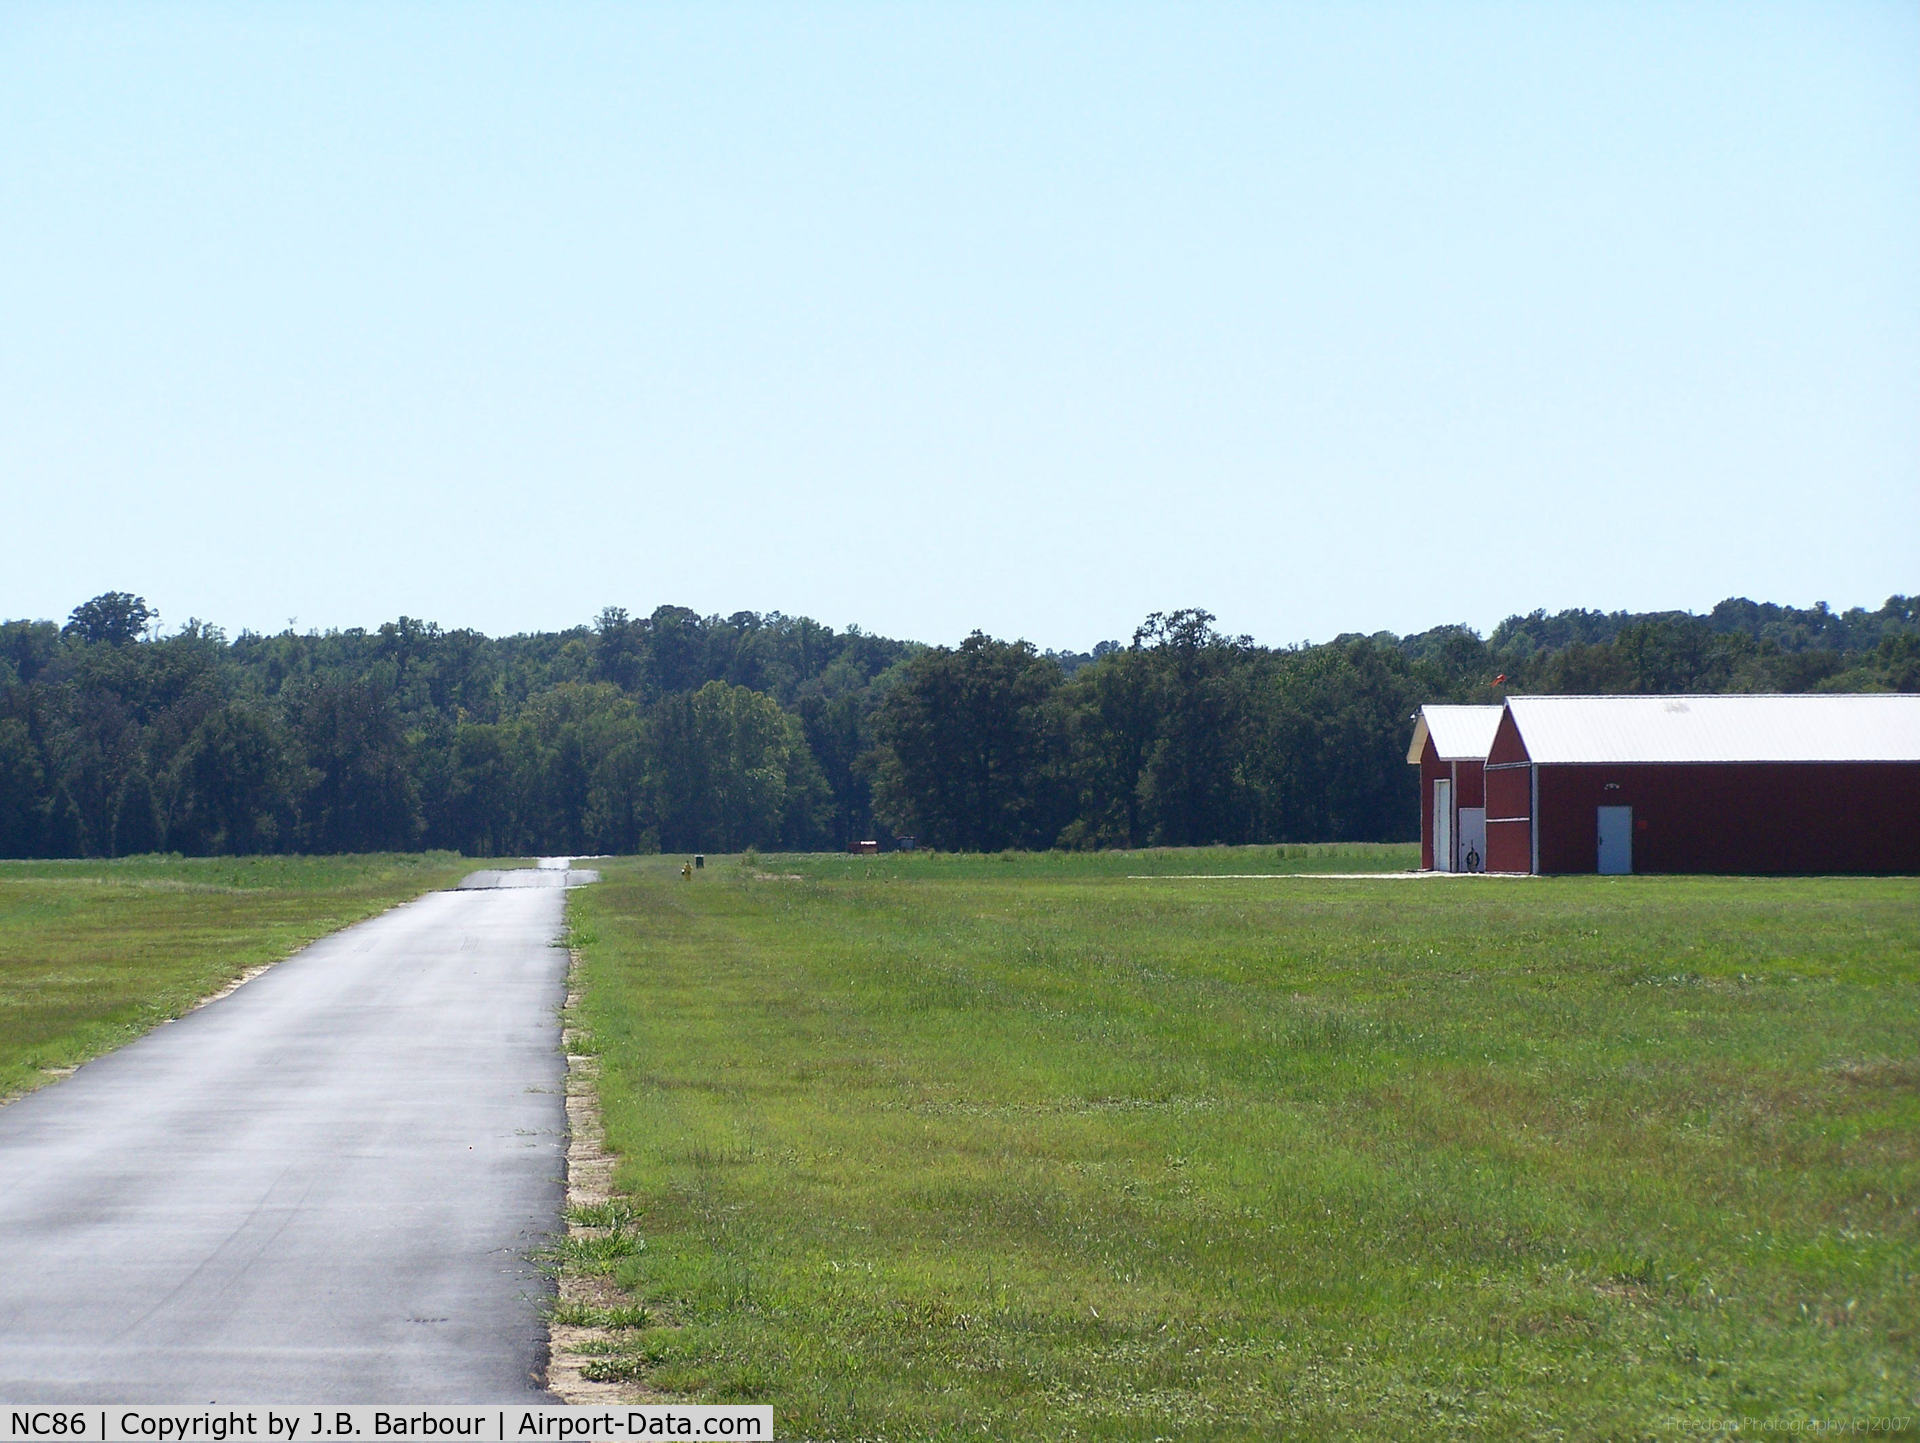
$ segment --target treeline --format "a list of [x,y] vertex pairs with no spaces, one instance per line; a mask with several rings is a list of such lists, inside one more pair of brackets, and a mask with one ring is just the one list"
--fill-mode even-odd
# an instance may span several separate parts
[[1218,632],[1204,610],[1153,615],[1131,638],[1076,655],[975,635],[956,648],[926,647],[776,614],[717,617],[665,606],[642,618],[611,607],[586,628],[497,639],[405,618],[372,631],[225,635],[196,620],[166,635],[141,597],[113,592],[79,605],[67,620],[0,623],[0,856],[42,856],[453,848],[473,855],[842,847],[857,839],[912,834],[924,845],[972,849],[1412,838],[1418,801],[1404,752],[1411,714],[1424,701],[1492,702],[1507,692],[1920,690],[1920,600],[1895,596],[1877,611],[1802,610],[1730,599],[1707,615],[1570,612],[1510,618],[1485,639],[1462,626],[1277,649]]

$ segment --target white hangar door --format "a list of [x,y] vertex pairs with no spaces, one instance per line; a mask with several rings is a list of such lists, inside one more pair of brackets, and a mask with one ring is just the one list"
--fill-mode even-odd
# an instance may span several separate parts
[[1486,842],[1485,807],[1458,809],[1458,841],[1456,851],[1458,862],[1457,870],[1465,872],[1480,872],[1485,870]]
[[1448,779],[1436,779],[1433,784],[1433,823],[1432,852],[1434,869],[1441,871],[1456,871],[1452,801],[1452,782]]
[[1632,806],[1602,806],[1597,809],[1598,873],[1604,875],[1624,875],[1632,873]]

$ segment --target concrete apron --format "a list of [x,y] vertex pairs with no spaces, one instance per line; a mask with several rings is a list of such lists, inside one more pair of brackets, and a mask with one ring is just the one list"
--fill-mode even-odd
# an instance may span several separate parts
[[558,1043],[567,954],[559,945],[567,873],[548,869],[549,884],[435,893],[313,945],[234,992],[0,1111],[0,1402],[538,1402],[545,1343],[542,1306],[551,1289],[528,1255],[560,1231],[565,1150],[564,1065]]

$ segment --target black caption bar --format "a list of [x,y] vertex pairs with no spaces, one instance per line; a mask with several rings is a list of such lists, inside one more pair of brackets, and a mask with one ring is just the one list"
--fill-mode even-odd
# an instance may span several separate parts
[[93,1405],[82,1407],[0,1406],[0,1439],[8,1443],[264,1443],[320,1443],[324,1440],[444,1440],[448,1443],[579,1443],[583,1440],[724,1439],[764,1440],[774,1438],[770,1405],[663,1404],[625,1407],[267,1406]]

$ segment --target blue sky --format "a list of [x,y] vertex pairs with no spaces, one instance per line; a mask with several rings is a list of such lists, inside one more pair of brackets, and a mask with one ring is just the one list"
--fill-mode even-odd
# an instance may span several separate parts
[[1072,649],[1128,634],[1147,611],[1199,604],[1267,643],[1498,619],[1533,607],[1705,608],[1723,596],[1867,606],[1920,587],[1920,17],[1913,4],[1439,5],[10,5],[0,10],[0,477],[7,520],[0,616],[53,616],[110,587],[237,630],[373,625],[402,613],[498,633],[584,623],[602,606],[777,610],[939,642],[978,628]]

